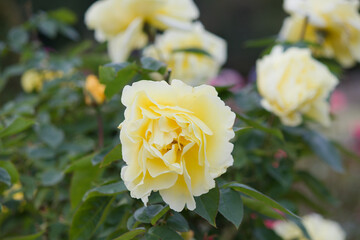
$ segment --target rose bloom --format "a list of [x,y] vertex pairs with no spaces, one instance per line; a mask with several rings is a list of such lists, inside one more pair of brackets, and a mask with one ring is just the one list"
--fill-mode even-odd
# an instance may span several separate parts
[[99,41],[109,40],[109,51],[112,61],[117,62],[126,61],[132,49],[142,48],[148,41],[143,29],[145,23],[162,30],[172,27],[179,28],[189,28],[190,22],[198,17],[199,13],[197,8],[192,0],[99,0],[90,6],[85,15],[85,22],[88,28],[95,30],[95,38]]
[[356,61],[360,61],[360,16],[358,12],[359,6],[358,0],[286,0],[284,3],[284,8],[291,16],[286,19],[280,32],[280,39],[292,42],[300,41],[303,33],[306,21],[307,25],[303,39],[320,45],[312,47],[314,54],[320,57],[334,58],[344,67],[350,67],[354,65]]
[[309,49],[292,47],[285,51],[281,46],[275,46],[270,54],[257,61],[257,85],[259,92],[262,97],[261,104],[266,110],[270,111],[279,116],[284,125],[293,126],[299,125],[302,121],[302,115],[309,117],[326,126],[330,124],[328,96],[338,83],[338,79],[330,72],[326,66],[312,58],[311,53]]
[[[227,48],[225,40],[213,34],[206,31],[200,23],[195,23],[192,27],[192,31],[185,31],[172,29],[168,30],[162,35],[157,37],[154,45],[147,47],[144,51],[144,55],[152,57],[168,64],[168,67],[172,70],[171,77],[177,79],[181,79],[188,84],[194,86],[206,83],[216,76],[221,66],[225,63],[227,55]],[[203,50],[212,56],[202,53],[196,52],[196,50]]]
[[[324,219],[323,217],[317,214],[310,214],[302,218],[304,225],[310,236],[314,240],[345,240],[345,233],[339,224],[333,221]],[[292,222],[286,221],[276,221],[273,228],[277,235],[279,235],[282,239],[287,240],[291,240],[295,239],[302,240],[308,240],[303,234],[301,230],[297,225]]]
[[95,75],[88,75],[86,79],[85,86],[84,91],[85,89],[85,101],[87,105],[90,105],[94,103],[98,104],[98,105],[103,103],[105,100],[105,90],[106,86],[100,83],[98,79]]
[[215,187],[215,179],[225,172],[227,168],[233,164],[233,158],[231,154],[234,145],[228,141],[234,137],[233,125],[235,120],[235,115],[218,96],[214,87],[206,85],[192,87],[179,80],[173,80],[170,85],[164,81],[140,81],[124,88],[121,101],[126,106],[125,119],[119,126],[121,130],[120,137],[122,148],[123,159],[126,163],[121,172],[121,176],[132,197],[140,199],[146,204],[152,191],[158,191],[166,203],[174,210],[181,211],[187,205],[188,209],[192,210],[196,207],[194,196],[200,196]]
[[43,70],[29,69],[31,70],[28,70],[22,75],[21,80],[21,84],[24,91],[29,93],[34,91],[38,92],[42,89],[44,81],[50,81],[56,78],[60,78],[65,74],[61,71]]

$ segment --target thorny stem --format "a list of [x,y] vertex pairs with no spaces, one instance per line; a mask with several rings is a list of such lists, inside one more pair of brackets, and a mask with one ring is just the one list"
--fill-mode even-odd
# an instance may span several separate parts
[[100,107],[97,105],[95,105],[96,115],[98,131],[98,148],[101,149],[103,148],[104,144],[104,135],[103,120]]
[[164,77],[165,77],[165,81],[168,83],[170,83],[170,77],[172,72],[173,71],[169,68],[167,72]]

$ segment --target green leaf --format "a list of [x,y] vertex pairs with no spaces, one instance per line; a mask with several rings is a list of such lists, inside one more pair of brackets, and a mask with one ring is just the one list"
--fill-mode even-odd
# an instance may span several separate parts
[[8,161],[1,161],[0,159],[0,168],[1,168],[5,169],[10,176],[11,180],[11,183],[17,183],[19,180],[19,174],[15,166],[12,162]]
[[25,130],[35,124],[35,122],[34,120],[21,117],[18,117],[8,126],[4,128],[4,129],[0,131],[0,138],[1,138],[13,135],[21,132]]
[[157,226],[149,229],[146,239],[149,240],[183,240],[183,239],[178,233],[171,229],[166,226]]
[[151,223],[152,225],[156,225],[157,221],[167,213],[170,209],[170,207],[169,206],[165,206],[162,210],[151,219]]
[[121,144],[116,145],[111,151],[106,154],[103,160],[100,165],[100,167],[104,167],[108,166],[114,162],[122,159],[122,153]]
[[196,207],[195,212],[206,220],[212,225],[216,227],[216,221],[215,221],[218,210],[219,202],[220,195],[218,187],[214,187],[216,188],[211,189],[208,193],[195,198],[196,203]]
[[94,154],[90,154],[90,155],[85,156],[81,158],[80,159],[75,161],[65,168],[64,173],[70,173],[77,170],[81,170],[87,167],[92,160],[94,156]]
[[141,65],[144,70],[155,72],[159,72],[164,73],[166,69],[167,65],[164,63],[153,58],[149,57],[142,57],[140,61],[141,61]]
[[295,217],[299,217],[287,209],[282,206],[278,203],[269,197],[250,187],[246,185],[238,183],[231,183],[223,186],[225,188],[231,188],[235,190],[245,194],[253,198],[258,200],[271,207],[279,210],[285,213]]
[[107,154],[111,151],[111,147],[107,147],[103,149],[93,157],[91,161],[92,165],[97,165],[102,162]]
[[250,209],[259,213],[270,218],[276,219],[279,220],[284,220],[284,216],[283,216],[279,213],[275,211],[275,209],[265,204],[261,201],[243,196],[242,198],[244,205]]
[[91,238],[91,237],[102,224],[104,221],[108,213],[112,203],[115,198],[107,197],[95,197],[89,199],[81,205],[74,215],[70,230],[70,240],[87,240]]
[[14,237],[5,238],[4,240],[35,240],[40,238],[44,233],[44,231],[42,231],[34,234],[22,236]]
[[17,52],[19,52],[22,48],[29,40],[29,35],[27,31],[22,27],[15,27],[10,30],[8,34],[8,44],[10,45],[11,49]]
[[341,173],[344,171],[339,151],[336,148],[329,140],[319,133],[308,129],[298,127],[294,128],[288,127],[284,127],[284,130],[291,134],[302,137],[302,138],[309,146],[316,155],[330,166],[334,171]]
[[70,200],[72,208],[74,208],[81,202],[84,195],[88,190],[92,188],[93,184],[93,181],[99,177],[103,171],[97,166],[93,166],[91,163],[91,155],[77,161],[78,165],[73,165],[74,173],[71,180],[70,189]]
[[328,202],[332,204],[336,204],[337,202],[337,200],[333,197],[328,189],[316,178],[307,172],[303,171],[298,171],[297,173],[297,177],[304,182],[307,187],[320,199]]
[[139,235],[145,233],[145,228],[137,228],[135,229],[125,233],[118,237],[112,240],[129,240],[133,239]]
[[156,205],[150,205],[150,206],[139,208],[141,209],[136,210],[134,214],[134,218],[138,221],[144,223],[152,223],[152,220],[157,218],[157,220],[156,221],[169,210],[168,206]]
[[253,48],[264,47],[271,46],[275,44],[277,39],[277,36],[272,36],[270,37],[263,38],[261,39],[249,40],[245,42],[245,47],[249,48]]
[[99,73],[101,83],[105,84],[106,85],[105,94],[108,99],[112,98],[115,94],[119,93],[124,87],[126,85],[133,79],[137,72],[137,68],[136,64],[126,63],[122,63],[124,64],[109,64],[104,66],[100,66]]
[[0,182],[1,182],[9,186],[11,186],[11,178],[9,174],[5,169],[0,167]]
[[58,21],[68,24],[72,24],[76,23],[77,19],[77,17],[75,13],[69,9],[65,8],[59,8],[59,9],[51,11],[48,12],[48,13],[50,17],[55,19]]
[[64,138],[64,132],[60,129],[52,125],[49,124],[41,126],[38,130],[37,133],[41,140],[45,142],[46,144],[52,148],[56,148],[63,142]]
[[242,200],[238,192],[236,192],[233,190],[229,188],[226,189],[222,188],[220,190],[220,194],[219,211],[224,217],[236,226],[238,229],[242,221],[244,212],[243,211],[243,205]]
[[175,53],[182,52],[197,54],[203,55],[207,56],[211,58],[213,57],[209,52],[203,49],[194,47],[195,48],[181,48],[175,49],[171,52]]
[[249,118],[244,115],[236,113],[237,118],[238,118],[245,123],[250,126],[254,128],[264,132],[275,136],[281,140],[285,140],[284,139],[282,132],[279,129],[271,128],[266,127],[259,123]]
[[119,194],[127,191],[127,189],[122,180],[118,182],[109,184],[97,187],[90,190],[86,192],[83,198],[83,201],[85,201],[90,198],[94,197],[103,196],[110,196],[117,195]]
[[64,175],[62,172],[52,169],[47,171],[46,171],[41,174],[41,181],[43,186],[53,186],[59,183],[63,179]]
[[57,22],[53,19],[43,17],[37,24],[37,26],[40,32],[49,38],[53,38],[52,39],[56,37],[58,30],[58,26]]
[[182,215],[183,214],[177,213],[179,212],[174,212],[167,220],[167,226],[172,229],[178,232],[188,232],[190,229],[189,225],[187,221]]

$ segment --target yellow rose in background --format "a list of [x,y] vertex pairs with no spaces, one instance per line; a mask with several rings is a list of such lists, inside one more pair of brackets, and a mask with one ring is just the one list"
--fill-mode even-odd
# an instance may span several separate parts
[[88,76],[87,76],[85,84],[85,100],[86,104],[91,105],[95,102],[96,104],[101,105],[105,100],[105,90],[106,86],[100,83],[98,79],[95,75],[90,75]]
[[[324,219],[323,217],[317,214],[310,214],[302,218],[304,225],[310,236],[314,240],[345,240],[345,233],[339,224],[333,221]],[[287,221],[277,221],[274,226],[274,230],[282,239],[287,240],[291,240],[295,239],[302,240],[307,240],[307,239],[297,225],[291,222]]]
[[[147,47],[144,51],[144,55],[152,57],[161,61],[164,61],[172,71],[171,78],[177,79],[181,79],[188,84],[194,86],[206,83],[217,75],[220,68],[226,61],[227,53],[227,48],[225,40],[206,31],[200,23],[195,23],[192,27],[192,31],[185,31],[172,29],[168,30],[162,35],[157,37],[154,45]],[[190,51],[181,51],[184,50],[190,50],[193,49],[198,49],[203,50],[212,56],[201,53]]]
[[24,199],[24,193],[20,190],[22,190],[22,185],[19,183],[15,183],[11,188],[3,192],[4,197],[10,197],[14,200],[21,201]]
[[330,124],[328,97],[338,83],[338,79],[330,72],[326,66],[312,58],[311,53],[309,49],[296,48],[294,47],[284,51],[281,46],[275,46],[270,54],[257,61],[257,86],[262,99],[261,104],[266,110],[270,111],[279,116],[283,124],[291,126],[298,126],[302,121],[302,115],[307,116],[326,126]]
[[[284,3],[284,8],[291,16],[286,19],[280,32],[280,39],[293,42],[300,41],[303,34],[304,40],[317,43],[321,46],[312,48],[315,55],[322,57],[334,58],[344,67],[350,67],[354,65],[356,61],[360,61],[360,16],[358,12],[359,8],[359,0],[286,0]],[[304,33],[304,27],[307,22],[306,30]]]
[[43,70],[29,69],[31,70],[28,70],[22,75],[21,80],[21,84],[24,91],[29,93],[34,91],[38,92],[38,91],[42,90],[44,80],[45,81],[50,81],[56,78],[58,78],[63,77],[64,73],[61,71]]
[[127,163],[122,169],[121,176],[132,197],[140,199],[146,204],[152,191],[158,191],[166,203],[174,210],[181,211],[186,205],[189,210],[196,209],[194,196],[200,196],[215,187],[215,179],[225,172],[227,168],[233,164],[232,151],[234,145],[228,141],[234,137],[233,125],[235,120],[235,115],[218,96],[214,86],[202,85],[195,88],[185,84],[179,80],[173,80],[170,85],[164,81],[159,82],[151,81],[140,81],[124,88],[122,95],[122,103],[126,106],[125,119],[119,127],[121,129],[120,138],[122,145],[123,160]]
[[192,0],[101,0],[94,3],[87,11],[85,15],[85,22],[88,28],[95,30],[95,38],[99,41],[109,40],[109,50],[110,56],[113,62],[121,62],[126,60],[133,49],[141,48],[147,44],[147,37],[143,31],[144,23],[149,24],[156,28],[163,30],[171,27],[180,28],[189,28],[191,21],[199,17],[199,13],[197,8]]

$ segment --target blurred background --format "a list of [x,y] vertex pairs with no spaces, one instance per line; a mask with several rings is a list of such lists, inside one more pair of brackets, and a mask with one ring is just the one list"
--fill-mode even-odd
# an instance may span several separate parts
[[[225,67],[237,70],[245,77],[252,73],[257,59],[263,48],[247,48],[245,43],[249,40],[262,38],[276,35],[279,31],[286,15],[282,7],[282,0],[195,0],[201,12],[200,18],[206,29],[226,39],[228,43],[228,60]],[[329,213],[326,217],[339,221],[348,233],[348,239],[360,239],[360,160],[355,156],[343,160],[347,171],[343,174],[338,174],[332,171],[318,160],[306,159],[299,162],[299,167],[308,168],[321,179],[326,181],[327,185],[339,202],[335,207],[327,206]],[[333,139],[339,140],[348,148],[360,154],[360,68],[357,66],[344,73],[340,84],[331,99],[332,111],[334,115],[334,123],[331,129],[318,129]],[[93,32],[87,30],[83,21],[86,10],[95,0],[83,0],[79,1],[73,0],[0,0],[0,41],[5,40],[9,29],[22,23],[33,13],[61,8],[69,8],[77,14],[78,18],[76,29],[80,32],[81,39],[93,39]],[[12,78],[0,96],[0,106],[21,91],[19,78]],[[75,43],[62,36],[55,39],[49,39],[44,36],[40,36],[41,40],[50,48],[57,51]],[[17,61],[17,56],[10,56],[0,62],[0,69]],[[303,214],[307,213],[309,209],[304,209]]]

